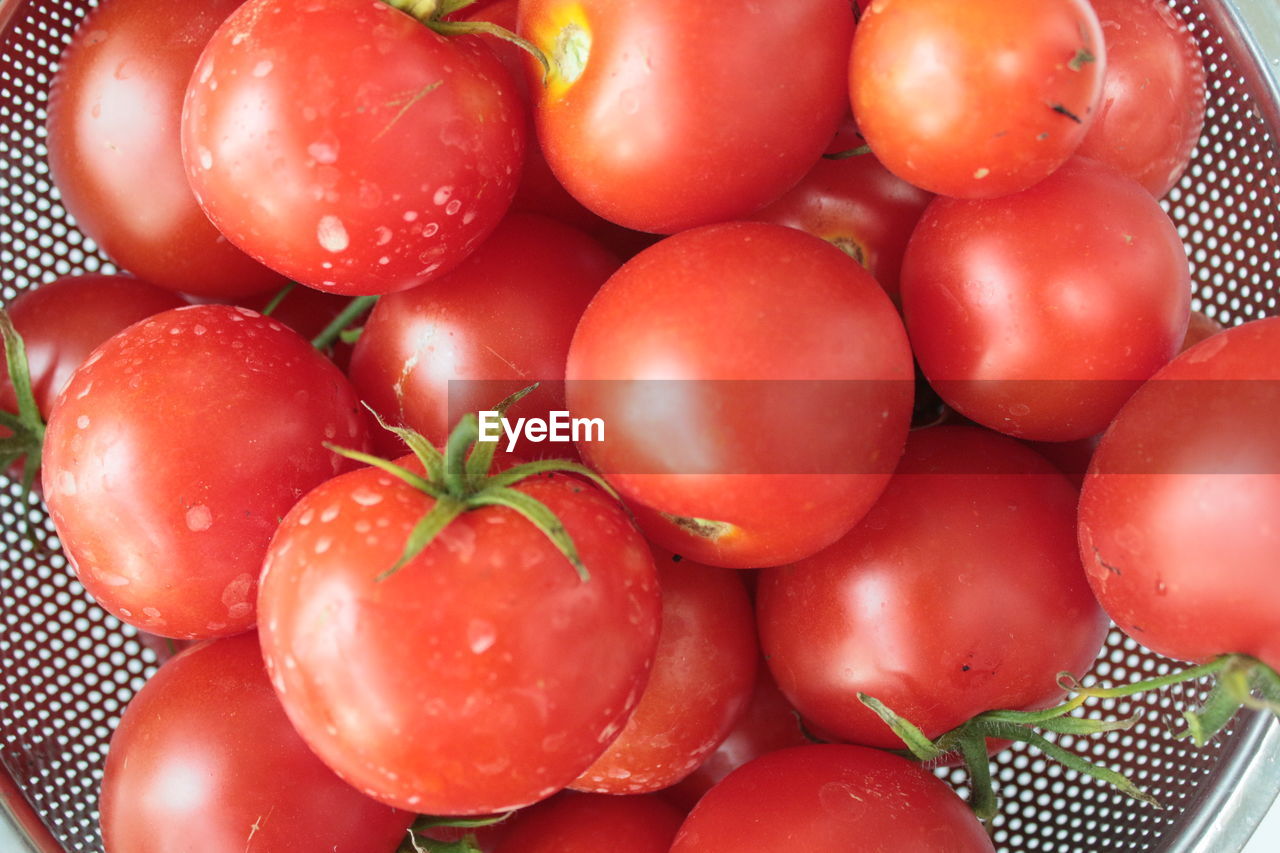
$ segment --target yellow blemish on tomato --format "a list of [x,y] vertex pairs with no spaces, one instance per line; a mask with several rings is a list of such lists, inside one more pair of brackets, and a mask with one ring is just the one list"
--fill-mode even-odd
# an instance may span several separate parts
[[592,43],[592,31],[585,11],[579,3],[566,3],[552,10],[545,20],[534,23],[529,34],[532,42],[549,58],[550,70],[546,83],[545,96],[551,100],[561,99],[581,76],[587,66]]

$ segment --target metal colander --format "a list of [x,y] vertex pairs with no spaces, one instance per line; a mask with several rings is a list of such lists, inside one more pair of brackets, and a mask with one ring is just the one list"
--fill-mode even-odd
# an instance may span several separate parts
[[[0,851],[101,851],[96,800],[105,750],[123,707],[157,665],[154,653],[139,642],[135,631],[94,605],[69,570],[43,508],[27,499],[17,485],[0,480],[0,819]],[[1260,715],[1242,714],[1209,746],[1200,750],[1172,737],[1180,710],[1194,705],[1204,694],[1204,685],[1185,685],[1156,694],[1097,703],[1092,713],[1117,717],[1143,711],[1143,720],[1131,730],[1088,739],[1058,738],[1060,744],[1129,775],[1162,802],[1163,809],[1146,806],[1015,745],[992,765],[1003,803],[991,830],[1001,851],[1227,853],[1240,850],[1280,789],[1280,728]],[[1208,76],[1208,116],[1195,161],[1165,202],[1193,259],[1197,307],[1226,324],[1279,313],[1280,275],[1280,0],[1174,0],[1173,5],[1198,37]],[[80,0],[0,0],[0,282],[6,304],[22,290],[62,275],[115,268],[79,233],[60,204],[46,165],[45,112],[47,94],[60,51],[93,3]],[[1113,632],[1092,676],[1103,684],[1162,674],[1177,666]],[[964,773],[956,770],[950,781],[963,790]]]

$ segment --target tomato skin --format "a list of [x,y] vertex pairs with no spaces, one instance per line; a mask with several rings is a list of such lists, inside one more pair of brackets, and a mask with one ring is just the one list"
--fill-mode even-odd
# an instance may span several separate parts
[[307,494],[282,522],[265,563],[259,603],[264,653],[278,694],[300,734],[325,762],[366,793],[392,805],[432,814],[490,814],[528,805],[561,790],[591,764],[617,735],[640,696],[656,647],[662,605],[651,555],[620,506],[600,490],[574,477],[551,475],[523,481],[515,488],[545,503],[561,519],[592,575],[584,584],[542,532],[507,508],[489,507],[463,513],[428,548],[385,581],[374,578],[397,561],[411,529],[432,505],[432,499],[378,470],[367,467],[330,481]]
[[[894,176],[870,153],[839,160],[820,159],[798,185],[774,202],[753,215],[754,219],[801,229],[836,245],[868,269],[890,296],[897,301],[902,260],[912,232],[933,195]],[[847,133],[851,143],[849,149],[862,144],[859,137]]]
[[668,853],[671,843],[684,817],[683,813],[660,798],[652,795],[614,796],[566,792],[517,814],[494,853],[596,853],[605,849],[618,853]]
[[[513,212],[475,253],[449,274],[427,286],[384,297],[374,309],[354,350],[350,372],[351,380],[368,404],[392,421],[410,426],[437,444],[443,444],[450,427],[462,413],[492,409],[502,398],[535,382],[545,383],[511,409],[511,417],[546,417],[552,409],[565,409],[563,383],[568,348],[579,318],[598,288],[620,265],[617,258],[581,231],[540,216]],[[522,444],[526,456],[547,445]]]
[[359,0],[316,0],[300,11],[280,0],[248,0],[217,30],[199,60],[184,106],[182,136],[188,178],[204,211],[233,243],[294,280],[325,291],[350,295],[387,293],[410,288],[448,271],[481,243],[507,211],[518,182],[525,141],[525,112],[503,67],[476,37],[445,38],[390,5]]
[[850,59],[849,86],[854,116],[872,149],[888,169],[910,183],[939,194],[967,198],[993,198],[1026,189],[1051,174],[1071,156],[1084,137],[1100,99],[1105,63],[1103,33],[1087,0],[968,0],[898,0],[871,4],[860,20]]
[[1078,150],[1079,155],[1102,161],[1140,182],[1156,198],[1164,196],[1177,182],[1187,167],[1205,120],[1205,72],[1196,42],[1176,12],[1162,0],[1089,0],[1100,20],[1107,46],[1107,64],[1102,97],[1096,116]]
[[1198,310],[1191,310],[1186,334],[1178,352],[1183,352],[1204,340],[1220,332],[1225,328],[1222,324]]
[[874,850],[886,853],[976,853],[995,850],[984,829],[965,804],[944,783],[919,766],[897,756],[858,746],[824,744],[798,747],[770,753],[737,769],[706,795],[692,811],[676,836],[670,853],[738,853],[749,850],[801,850],[807,853],[847,853],[851,850]]
[[350,466],[321,445],[328,440],[361,449],[369,441],[356,395],[339,371],[292,331],[247,309],[205,304],[171,310],[134,325],[103,343],[73,375],[49,418],[42,463],[46,501],[63,547],[86,589],[109,611],[149,633],[186,639],[236,634],[254,626],[254,588],[264,555],[279,519],[304,491]]
[[[601,416],[607,425],[606,440],[579,444],[579,451],[625,496],[649,538],[662,547],[708,565],[743,568],[786,563],[822,549],[855,523],[883,489],[905,437],[912,403],[912,363],[894,306],[867,272],[831,245],[800,231],[764,223],[734,223],[689,231],[663,241],[630,260],[602,287],[579,323],[570,350],[566,375],[569,408],[577,416]],[[727,532],[702,536],[660,514],[713,520],[732,526]],[[788,405],[761,403],[767,393],[786,397]]]
[[[60,278],[19,294],[7,308],[12,321],[24,341],[34,396],[42,416],[47,418],[59,393],[75,371],[98,345],[126,327],[155,314],[185,305],[181,298],[169,291],[123,275],[88,274]],[[16,414],[17,405],[4,354],[0,350],[0,408]]]
[[614,794],[646,793],[666,788],[692,772],[728,735],[744,711],[753,687],[759,653],[752,608],[741,579],[733,571],[704,566],[663,553],[654,553],[663,600],[662,626],[653,669],[639,703],[616,740],[572,785],[575,790]]
[[1275,430],[1280,408],[1280,318],[1267,318],[1223,331],[1182,353],[1133,396],[1103,437],[1085,480],[1080,503],[1079,544],[1089,580],[1103,607],[1120,628],[1152,651],[1179,659],[1201,661],[1226,652],[1254,655],[1273,668],[1280,668],[1280,530],[1274,522],[1280,512],[1280,449]]
[[61,55],[50,98],[48,125],[49,166],[63,204],[80,230],[93,239],[109,257],[144,280],[169,290],[235,298],[281,287],[285,281],[228,243],[202,213],[188,185],[181,157],[179,127],[182,99],[201,47],[241,0],[213,0],[179,10],[165,0],[108,0],[91,12]]
[[338,778],[314,756],[290,726],[265,673],[256,634],[202,643],[167,662],[131,701],[112,737],[100,802],[105,846],[110,853],[223,853],[230,850],[261,853],[298,849],[320,849],[342,853],[390,853],[402,839],[414,816],[369,799]]
[[1018,437],[1049,441],[1069,441],[1101,432],[1132,392],[1175,354],[1185,332],[1190,303],[1190,275],[1185,251],[1172,222],[1142,186],[1103,165],[1078,157],[1032,189],[999,199],[977,200],[936,199],[926,211],[908,247],[901,278],[904,313],[917,360],[931,384],[949,405],[978,423]]
[[708,791],[733,771],[755,758],[782,749],[812,743],[805,735],[796,711],[781,693],[767,667],[763,663],[758,667],[755,685],[746,709],[733,730],[692,774],[663,792],[664,797],[687,811],[693,807]]
[[[760,4],[742,0],[690,4],[628,0],[527,0],[520,4],[519,32],[554,59],[567,31],[587,36],[590,42],[580,76],[572,79],[569,66],[553,62],[552,74],[534,110],[545,159],[564,186],[585,206],[612,222],[641,231],[669,233],[743,217],[773,200],[799,181],[830,140],[845,109],[844,69],[854,25],[851,9],[844,0],[790,0],[786,3]],[[536,80],[542,74],[531,61],[528,66]]]
[[1049,462],[1010,438],[972,427],[938,427],[912,432],[894,480],[863,521],[839,542],[806,561],[762,572],[757,602],[762,648],[782,692],[805,717],[840,740],[889,749],[902,747],[896,735],[855,697],[860,691],[880,700],[934,738],[987,710],[1048,707],[1063,695],[1056,676],[1062,670],[1084,675],[1106,639],[1107,620],[1090,593],[1075,545],[1076,490]]

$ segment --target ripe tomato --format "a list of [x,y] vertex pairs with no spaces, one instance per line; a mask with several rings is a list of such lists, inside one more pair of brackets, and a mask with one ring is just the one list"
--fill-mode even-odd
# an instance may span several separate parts
[[911,183],[937,193],[966,198],[992,198],[1028,188],[1059,168],[1081,144],[1101,97],[1105,55],[1102,30],[1087,0],[965,0],[897,0],[873,3],[862,15],[848,68],[853,114],[872,149],[889,170]]
[[767,667],[763,663],[758,667],[755,686],[745,711],[732,731],[695,771],[679,783],[663,791],[663,796],[686,810],[690,809],[714,786],[734,770],[752,760],[773,751],[811,743],[805,735],[798,714],[781,693]]
[[739,853],[743,851],[794,850],[809,853],[847,853],[852,850],[874,850],[889,853],[990,853],[995,850],[981,823],[949,787],[926,770],[898,756],[856,746],[824,744],[775,751],[741,767],[712,789],[691,812],[676,836],[670,853]]
[[1093,589],[1106,611],[1121,629],[1153,651],[1179,659],[1203,661],[1223,652],[1250,654],[1273,668],[1280,667],[1280,497],[1280,446],[1275,429],[1280,415],[1280,318],[1268,318],[1226,330],[1187,350],[1158,373],[1127,403],[1103,438],[1086,477],[1080,504],[1079,548]]
[[279,526],[264,567],[259,605],[263,649],[277,692],[299,733],[328,765],[370,795],[399,807],[436,814],[489,814],[543,800],[572,782],[616,737],[639,698],[656,648],[661,606],[652,556],[620,506],[599,489],[575,477],[554,474],[523,481],[513,488],[540,501],[559,517],[591,574],[585,583],[543,533],[511,509],[492,505],[460,514],[420,554],[383,581],[376,578],[400,556],[410,533],[435,500],[377,468],[365,468],[329,481],[305,496]]
[[638,705],[616,740],[571,786],[577,790],[613,794],[647,793],[668,787],[693,771],[727,736],[744,711],[754,683],[759,652],[751,604],[736,572],[699,565],[662,553],[655,554],[663,600],[661,634],[652,672]]
[[131,701],[112,737],[103,780],[100,808],[104,842],[108,853],[225,853],[268,853],[304,849],[359,853],[390,853],[403,838],[413,816],[367,798],[341,780],[311,752],[290,725],[266,676],[256,635],[248,634],[195,646],[167,662]]
[[742,217],[770,202],[798,182],[827,145],[845,109],[844,70],[855,21],[845,0],[789,0],[785,3],[721,0],[715,3],[639,2],[635,0],[526,0],[520,4],[520,32],[551,58],[551,72],[534,111],[546,160],[565,187],[587,207],[611,221],[637,230],[666,233]]
[[242,0],[212,0],[180,9],[165,0],[107,0],[89,14],[61,55],[50,98],[48,125],[49,167],[63,204],[81,230],[115,261],[143,279],[167,289],[210,296],[237,297],[279,288],[285,281],[228,243],[200,210],[188,184],[181,156],[179,126],[183,98],[199,53],[215,29]]
[[296,333],[247,309],[207,304],[170,310],[129,328],[102,344],[70,379],[49,420],[43,456],[43,481],[48,507],[64,549],[84,586],[102,605],[122,619],[152,633],[181,639],[242,633],[254,624],[254,593],[262,560],[279,520],[303,492],[350,466],[322,446],[326,440],[365,447],[368,438],[356,395],[340,372]]
[[[510,409],[512,416],[547,417],[548,411],[565,408],[563,383],[565,363],[574,328],[594,293],[618,266],[618,259],[583,232],[533,214],[511,214],[476,252],[451,273],[427,286],[382,298],[372,313],[354,351],[349,375],[364,399],[387,419],[413,428],[437,444],[443,444],[451,424],[463,413],[492,409],[501,399],[537,381],[544,384]],[[539,445],[526,445],[524,451],[536,451]]]
[[[176,294],[127,276],[89,274],[61,278],[20,294],[8,307],[13,324],[24,340],[33,392],[42,415],[47,418],[59,393],[75,371],[98,345],[126,327],[155,314],[186,305]],[[17,403],[4,354],[0,350],[0,409],[17,412]]]
[[1156,197],[1166,195],[1186,169],[1205,119],[1205,73],[1196,42],[1177,14],[1165,0],[1089,0],[1099,18],[1106,42],[1107,60],[1102,99],[1096,115],[1077,153],[1104,162],[1139,182]]
[[577,416],[603,417],[607,440],[580,444],[578,449],[629,500],[648,536],[663,547],[709,565],[744,568],[785,563],[811,554],[838,538],[862,516],[882,490],[901,451],[912,407],[912,363],[901,323],[889,299],[866,271],[829,244],[799,231],[763,223],[736,223],[693,230],[665,240],[629,260],[603,287],[584,314],[573,339],[567,368],[569,409]]
[[1180,348],[1179,352],[1183,352],[1202,341],[1224,330],[1223,325],[1200,311],[1191,310],[1187,331]]
[[387,293],[410,288],[448,271],[480,244],[507,211],[518,182],[527,120],[507,74],[485,45],[474,37],[445,38],[391,5],[360,0],[315,0],[298,9],[280,0],[248,0],[216,31],[197,65],[184,108],[182,135],[187,173],[200,205],[223,233],[251,255],[305,285],[342,294]]
[[494,853],[599,853],[605,849],[616,853],[668,853],[672,841],[684,817],[683,813],[659,797],[651,795],[611,796],[567,792],[519,813],[496,848]]
[[962,414],[986,426],[1016,436],[1039,440],[1063,441],[1091,436],[1103,430],[1133,391],[1176,353],[1186,329],[1190,300],[1190,275],[1185,251],[1170,218],[1140,185],[1103,165],[1079,157],[1030,190],[999,199],[979,200],[936,199],[925,213],[909,245],[903,267],[902,296],[906,323],[920,367],[943,399]]
[[1108,623],[1091,594],[1075,547],[1075,489],[1050,463],[1012,439],[972,427],[940,427],[912,432],[894,480],[863,521],[838,543],[803,562],[762,572],[757,602],[762,646],[781,691],[807,719],[841,740],[884,748],[901,748],[901,740],[856,697],[860,691],[877,698],[934,738],[987,710],[1048,707],[1062,695],[1056,677],[1059,672],[1086,673],[1104,642]]
[[[871,153],[838,160],[820,159],[798,185],[776,201],[755,214],[752,218],[801,229],[836,245],[868,269],[891,297],[898,299],[901,264],[911,234],[933,195],[893,176]],[[834,151],[845,151],[863,144],[861,138],[849,126],[839,137]]]

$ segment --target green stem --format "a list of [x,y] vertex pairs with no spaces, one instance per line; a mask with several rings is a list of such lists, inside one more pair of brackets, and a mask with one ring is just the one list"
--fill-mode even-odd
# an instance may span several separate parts
[[45,431],[45,424],[34,396],[30,375],[30,368],[23,339],[14,326],[8,311],[0,307],[0,333],[2,337],[9,378],[14,389],[18,410],[16,415],[4,412],[0,422],[13,433],[0,441],[0,467],[6,470],[21,457],[23,461],[22,482],[24,489],[31,492],[39,469]]
[[583,583],[590,581],[590,573],[580,557],[575,544],[560,520],[546,505],[529,495],[509,488],[485,489],[471,499],[476,505],[501,506],[514,510],[523,516],[548,537],[574,568]]
[[264,316],[271,316],[284,300],[297,286],[296,282],[290,281],[283,286],[272,298],[260,312]]
[[1060,673],[1058,681],[1059,685],[1065,690],[1092,698],[1121,698],[1166,687],[1218,673],[1228,665],[1232,656],[1226,655],[1207,663],[1172,672],[1162,676],[1112,688],[1083,687],[1070,673]]
[[550,63],[546,55],[532,43],[504,28],[487,21],[446,21],[436,20],[429,23],[430,27],[441,35],[474,35],[483,34],[495,37],[517,46],[533,57],[539,64],[542,70],[542,80],[544,85],[551,72]]
[[355,297],[319,334],[312,339],[311,343],[314,348],[322,352],[328,350],[338,338],[342,331],[373,306],[380,297],[374,295]]
[[855,148],[839,152],[823,154],[823,159],[832,160],[843,160],[871,153],[871,148],[865,144]]

